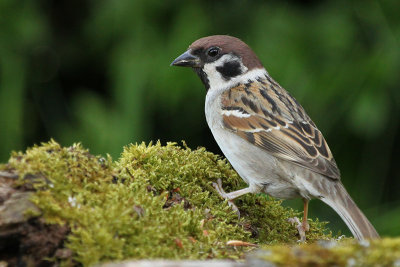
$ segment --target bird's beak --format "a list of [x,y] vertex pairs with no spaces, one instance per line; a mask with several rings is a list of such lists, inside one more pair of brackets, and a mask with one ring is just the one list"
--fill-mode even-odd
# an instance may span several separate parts
[[200,58],[196,56],[191,54],[191,50],[189,50],[187,51],[175,59],[170,65],[170,66],[174,66],[193,67],[201,67],[201,65]]

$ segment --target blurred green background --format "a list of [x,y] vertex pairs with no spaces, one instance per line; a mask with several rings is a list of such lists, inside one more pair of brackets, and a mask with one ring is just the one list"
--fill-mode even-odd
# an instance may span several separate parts
[[[214,34],[228,34],[241,38],[254,49],[271,75],[300,101],[324,134],[341,170],[343,182],[353,197],[382,235],[400,235],[400,176],[398,167],[400,148],[400,4],[399,0],[377,1],[316,1],[230,1],[80,0],[44,0],[30,1],[0,0],[0,162],[6,162],[11,150],[22,150],[29,146],[54,138],[65,146],[80,141],[95,154],[109,153],[117,159],[123,146],[132,143],[159,139],[163,142],[185,140],[190,147],[204,146],[215,153],[220,152],[206,125],[203,111],[205,91],[198,77],[189,69],[169,67],[170,62],[184,51],[190,43],[201,37]],[[319,201],[311,201],[310,216],[330,221],[332,229],[347,229],[338,216]],[[284,202],[296,208],[301,208],[301,200]]]

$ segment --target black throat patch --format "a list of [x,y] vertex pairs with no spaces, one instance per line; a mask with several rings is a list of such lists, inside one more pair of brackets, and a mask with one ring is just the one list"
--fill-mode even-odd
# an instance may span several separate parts
[[240,62],[236,61],[228,61],[230,62],[226,62],[221,66],[217,67],[216,69],[222,76],[225,80],[230,80],[230,79],[239,75],[242,74],[242,71]]
[[210,87],[209,82],[207,75],[202,69],[203,68],[193,68],[193,69],[197,74],[200,78],[202,82],[206,88],[207,92],[208,91]]

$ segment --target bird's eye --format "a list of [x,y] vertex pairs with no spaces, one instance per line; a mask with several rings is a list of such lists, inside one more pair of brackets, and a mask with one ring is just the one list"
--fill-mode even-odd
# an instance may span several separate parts
[[208,56],[213,57],[215,57],[219,54],[220,50],[218,47],[211,47],[207,52]]

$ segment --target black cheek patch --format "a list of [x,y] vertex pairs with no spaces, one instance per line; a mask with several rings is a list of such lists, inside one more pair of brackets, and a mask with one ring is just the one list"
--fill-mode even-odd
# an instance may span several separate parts
[[225,80],[229,80],[233,77],[235,77],[241,74],[242,74],[241,65],[238,61],[230,61],[232,62],[227,62],[222,66],[217,67],[216,70],[220,73]]

